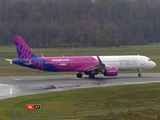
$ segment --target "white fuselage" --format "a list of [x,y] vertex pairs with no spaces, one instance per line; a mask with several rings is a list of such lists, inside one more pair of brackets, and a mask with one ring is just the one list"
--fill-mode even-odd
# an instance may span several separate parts
[[[106,66],[106,67],[109,66],[115,66],[120,70],[141,70],[150,69],[156,66],[155,62],[151,61],[150,58],[146,57],[147,56],[133,55],[127,55],[123,56],[99,56],[99,57],[101,60]],[[96,59],[98,58],[96,56],[92,56]]]

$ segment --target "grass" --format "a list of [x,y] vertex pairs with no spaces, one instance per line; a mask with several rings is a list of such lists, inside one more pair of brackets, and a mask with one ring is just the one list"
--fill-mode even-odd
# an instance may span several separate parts
[[[98,88],[82,89],[72,90],[57,92],[53,92],[35,95],[32,95],[14,98],[9,99],[0,101],[0,119],[18,119],[33,118],[37,119],[41,118],[43,120],[57,119],[74,118],[78,118],[81,120],[95,120],[99,119],[104,120],[108,119],[111,120],[119,119],[124,120],[128,119],[153,120],[160,119],[160,95],[159,97],[160,89],[160,82],[155,84],[149,84],[120,86],[104,87]],[[26,110],[25,105],[29,103],[33,103],[33,104],[37,103],[41,104],[41,110],[30,111]]]
[[[53,92],[42,94],[25,96],[3,100],[0,101],[0,120],[19,119],[32,118],[46,120],[54,119],[77,118],[81,120],[95,120],[99,119],[104,120],[108,119],[112,120],[119,119],[124,120],[128,119],[153,120],[160,119],[160,95],[159,97],[160,89],[160,83],[154,84],[134,85],[107,87],[96,88],[84,89],[71,90],[58,92]],[[156,62],[157,66],[150,70],[142,71],[145,72],[160,72],[160,53],[159,55],[160,48],[160,44],[147,44],[149,45],[135,46],[122,46],[118,47],[94,48],[54,48],[54,50],[51,48],[32,48],[33,52],[39,57],[39,52],[42,52],[44,56],[59,56],[66,55],[64,56],[81,55],[133,55],[137,54],[144,55],[149,57]],[[76,73],[56,73],[39,71],[26,68],[18,66],[13,64],[11,65],[5,60],[6,58],[13,59],[17,57],[15,46],[8,47],[4,46],[0,46],[0,76],[15,76],[30,75],[53,75],[72,74]],[[29,103],[41,104],[41,110],[33,111],[27,111],[24,106]],[[136,71],[127,71],[119,73],[134,72],[138,73]]]
[[[44,56],[60,56],[65,55],[63,56],[68,56],[89,55],[113,55],[138,55],[136,54],[144,55],[149,57],[154,61],[155,61],[157,65],[155,68],[148,70],[142,71],[145,72],[159,72],[160,70],[160,48],[160,44],[158,43],[156,44],[141,45],[135,46],[128,46],[112,47],[100,48],[94,47],[93,49],[91,48],[53,48],[55,49],[49,48],[33,48],[32,51],[38,56],[39,56],[39,52],[42,52]],[[66,72],[61,73],[57,73],[40,71],[35,70],[15,65],[14,64],[10,65],[9,62],[5,61],[6,58],[10,59],[14,59],[17,58],[17,53],[14,45],[9,47],[7,46],[1,46],[0,49],[0,76],[18,76],[37,75],[53,75],[72,74],[76,74],[71,72],[69,73],[64,73]],[[126,73],[130,72],[131,73],[136,72],[137,74],[137,71],[121,71],[118,73]]]

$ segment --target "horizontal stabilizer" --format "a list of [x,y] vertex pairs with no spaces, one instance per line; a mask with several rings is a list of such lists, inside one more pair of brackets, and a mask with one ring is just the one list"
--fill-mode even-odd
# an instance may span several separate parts
[[5,60],[10,62],[11,65],[12,63],[12,59],[5,59]]

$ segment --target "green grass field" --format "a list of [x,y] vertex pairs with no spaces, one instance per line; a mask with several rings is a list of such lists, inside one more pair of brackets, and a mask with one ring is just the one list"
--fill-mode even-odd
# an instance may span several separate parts
[[[160,119],[160,83],[154,83],[156,84],[134,85],[107,87],[84,89],[71,90],[58,92],[52,92],[43,94],[26,96],[14,98],[9,99],[0,101],[0,120],[10,120],[8,119],[20,120],[24,119],[31,120],[35,119],[39,120],[52,120],[50,119],[62,120],[66,118],[78,118],[81,120],[131,120],[129,119],[138,120],[155,120]],[[25,106],[30,103],[37,104],[41,104],[41,110],[26,110]]]
[[[144,55],[149,57],[154,61],[156,62],[157,66],[154,68],[149,70],[143,71],[141,72],[159,72],[160,70],[160,44],[147,44],[149,45],[129,46],[112,47],[100,48],[73,48],[54,48],[54,50],[51,48],[33,48],[32,50],[38,57],[40,52],[45,56],[62,56],[62,55],[66,56],[70,56],[75,55],[75,56],[82,55],[88,55],[86,56],[93,55],[135,55],[139,54],[140,55]],[[0,76],[21,76],[26,75],[24,76],[31,75],[53,75],[72,74],[77,74],[75,73],[58,73],[39,71],[35,70],[27,68],[26,68],[12,64],[8,64],[10,63],[4,60],[7,58],[9,59],[13,59],[17,58],[17,53],[14,45],[10,47],[2,46],[0,48]],[[121,71],[118,73],[123,73],[132,72],[137,73],[137,71],[125,71],[121,72]]]
[[[154,84],[136,85],[120,86],[108,87],[96,88],[84,89],[72,90],[34,95],[19,97],[0,101],[0,120],[7,120],[12,119],[17,120],[25,119],[25,118],[33,120],[33,119],[48,120],[54,119],[59,120],[72,118],[78,118],[81,120],[109,120],[128,120],[132,119],[143,120],[155,120],[160,119],[160,83]],[[32,48],[33,52],[39,57],[39,52],[42,52],[44,56],[59,56],[66,55],[64,56],[81,55],[134,55],[138,54],[147,56],[156,62],[157,66],[151,70],[141,71],[144,72],[160,72],[160,44],[149,44],[142,46],[123,46],[119,47],[95,48],[55,48],[54,50],[51,48]],[[17,58],[15,46],[8,47],[2,46],[0,48],[0,76],[19,76],[26,75],[24,76],[38,75],[36,76],[45,75],[52,75],[73,74],[77,73],[58,73],[46,72],[34,70],[27,68],[21,67],[13,64],[9,64],[9,62],[5,61],[6,58],[11,59]],[[27,111],[25,107],[27,103],[32,103],[41,104],[41,110],[33,111]],[[137,73],[137,71],[120,71],[120,73],[124,73],[133,72]]]

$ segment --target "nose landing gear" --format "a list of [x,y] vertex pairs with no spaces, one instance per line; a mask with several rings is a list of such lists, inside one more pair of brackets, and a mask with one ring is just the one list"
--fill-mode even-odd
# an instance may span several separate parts
[[138,77],[142,77],[141,70],[138,70]]

